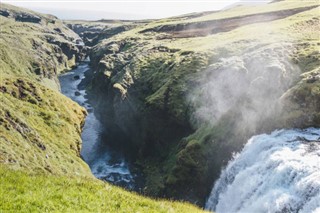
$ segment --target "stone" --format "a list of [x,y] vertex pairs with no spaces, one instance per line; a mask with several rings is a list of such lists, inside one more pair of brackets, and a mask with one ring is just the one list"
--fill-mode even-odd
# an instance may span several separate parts
[[17,21],[24,22],[39,23],[40,23],[41,19],[39,16],[29,14],[23,13],[18,15],[17,15],[15,19]]
[[10,16],[10,14],[8,10],[0,10],[0,15],[6,17]]
[[308,78],[306,81],[308,83],[313,83],[317,81],[317,78],[313,76],[313,77]]

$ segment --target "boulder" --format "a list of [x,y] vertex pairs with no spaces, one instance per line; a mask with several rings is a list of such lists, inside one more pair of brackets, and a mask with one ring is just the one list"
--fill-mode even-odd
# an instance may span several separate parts
[[17,21],[24,22],[39,23],[41,22],[41,18],[39,16],[23,13],[20,14],[15,17],[16,22]]
[[10,16],[10,12],[7,10],[0,10],[0,15],[6,17]]

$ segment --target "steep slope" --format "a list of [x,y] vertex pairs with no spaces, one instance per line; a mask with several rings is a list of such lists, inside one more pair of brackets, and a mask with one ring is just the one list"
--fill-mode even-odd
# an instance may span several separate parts
[[63,25],[61,21],[52,16],[39,14],[1,3],[1,27],[0,44],[1,57],[0,64],[1,69],[0,96],[1,104],[0,109],[1,123],[0,127],[1,131],[1,162],[8,167],[19,169],[19,168],[56,174],[76,174],[84,176],[91,176],[89,168],[79,157],[81,142],[80,133],[86,111],[70,100],[61,95],[58,90],[59,86],[57,76],[60,72],[74,66],[76,62],[84,58],[83,47],[75,44],[75,40],[81,40],[76,34]]
[[280,128],[319,126],[319,90],[320,86],[319,75],[319,1],[281,1],[265,5],[249,6],[242,6],[215,13],[210,13],[197,16],[185,16],[155,21],[101,40],[90,52],[91,63],[97,69],[92,84],[92,93],[97,96],[96,104],[101,109],[100,114],[106,124],[112,119],[130,138],[136,154],[136,163],[143,167],[146,178],[145,193],[156,196],[169,196],[202,204],[221,168],[230,158],[233,152],[239,150],[247,139],[254,134]]
[[1,184],[0,197],[0,211],[19,211],[42,212],[46,211],[89,212],[107,211],[116,212],[126,212],[130,210],[142,212],[202,212],[201,210],[189,204],[166,201],[156,201],[133,194],[95,179],[92,175],[89,168],[80,157],[81,141],[80,135],[86,113],[84,109],[59,92],[58,74],[74,66],[86,56],[85,47],[79,44],[82,40],[54,16],[41,14],[31,11],[0,3],[0,22],[1,26],[0,41],[0,66],[1,70],[0,83],[0,177]]

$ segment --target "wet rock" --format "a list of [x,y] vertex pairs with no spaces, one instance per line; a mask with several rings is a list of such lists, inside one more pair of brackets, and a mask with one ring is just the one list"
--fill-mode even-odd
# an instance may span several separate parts
[[81,78],[79,77],[81,76],[78,75],[74,76],[75,81],[76,80],[79,80]]
[[78,45],[84,45],[84,42],[80,39],[76,39],[75,43]]
[[76,96],[80,96],[82,94],[78,91],[76,91],[75,94]]

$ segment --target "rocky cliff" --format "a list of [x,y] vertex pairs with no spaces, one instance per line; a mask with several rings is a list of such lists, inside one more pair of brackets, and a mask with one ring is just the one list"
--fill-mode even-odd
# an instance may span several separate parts
[[78,35],[71,31],[59,20],[55,17],[50,15],[44,15],[5,4],[1,4],[1,27],[0,44],[1,58],[0,62],[1,72],[0,92],[1,102],[0,111],[1,147],[0,163],[11,168],[32,170],[35,172],[39,171],[56,174],[75,174],[83,176],[91,176],[88,166],[79,158],[81,145],[80,134],[86,112],[83,108],[63,96],[59,92],[59,84],[56,76],[61,72],[69,69],[86,56],[85,47],[76,45],[76,41],[81,39]]
[[240,6],[219,12],[177,17],[154,21],[99,40],[90,52],[91,62],[96,71],[93,78],[92,92],[96,97],[96,103],[100,109],[100,115],[107,125],[110,120],[114,121],[131,139],[130,143],[136,156],[136,164],[141,165],[146,177],[145,193],[155,196],[173,197],[202,204],[219,172],[235,151],[239,150],[248,137],[259,132],[265,132],[278,128],[285,128],[314,126],[319,127],[319,90],[320,86],[319,75],[319,3],[310,1],[295,2],[289,1],[281,1],[264,5],[252,6]]
[[94,178],[88,166],[80,157],[81,141],[81,132],[86,112],[83,108],[60,93],[57,78],[58,74],[71,68],[86,57],[86,47],[82,45],[80,37],[63,24],[60,20],[51,15],[46,15],[0,3],[0,22],[1,26],[0,43],[0,67],[1,71],[0,88],[0,174],[1,183],[0,198],[0,211],[17,212],[55,212],[97,212],[101,211],[124,212],[132,211],[139,212],[203,212],[190,204],[177,203],[169,201],[157,201],[149,199],[110,185]]
[[117,34],[131,29],[135,27],[148,21],[137,21],[115,20],[110,20],[88,21],[72,21],[68,20],[70,21],[64,21],[65,24],[82,38],[87,47],[91,47],[97,44],[100,40],[109,38],[110,37]]

